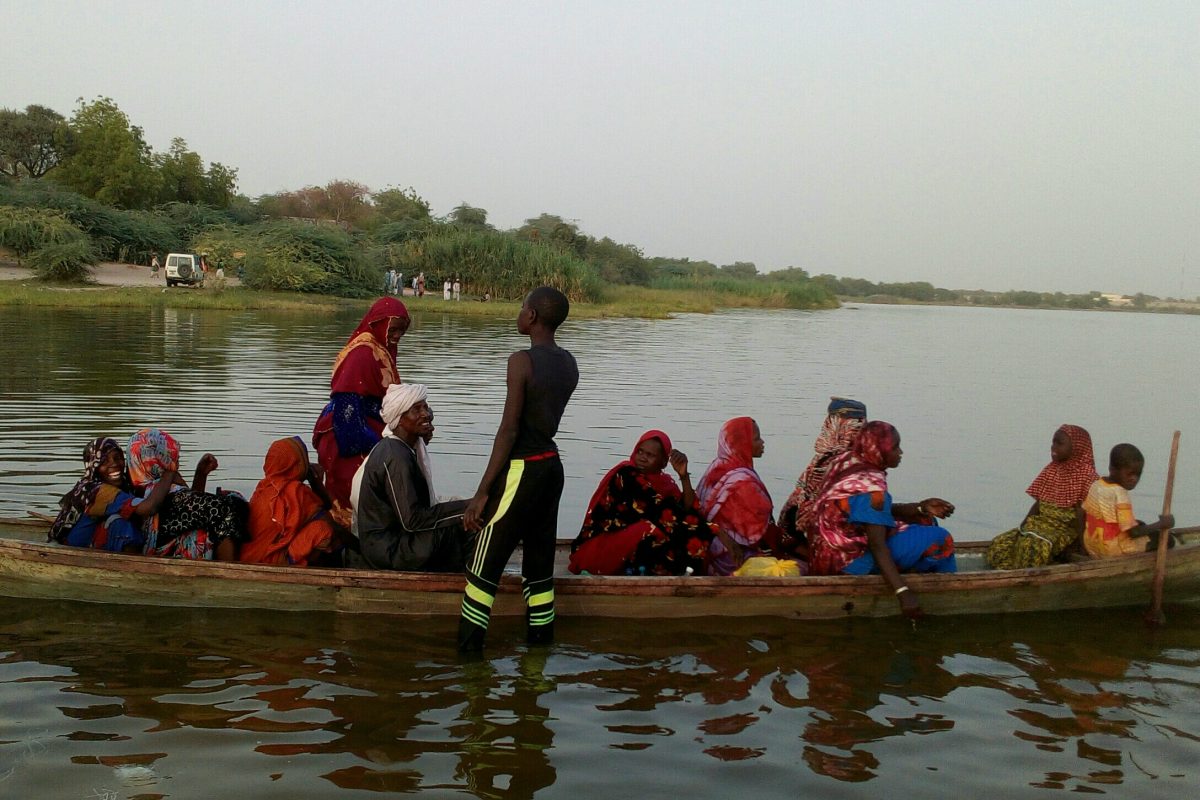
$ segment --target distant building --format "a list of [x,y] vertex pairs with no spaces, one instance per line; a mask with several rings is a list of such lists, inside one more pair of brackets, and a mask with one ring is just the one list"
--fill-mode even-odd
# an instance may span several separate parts
[[1130,298],[1120,294],[1112,293],[1101,293],[1100,297],[1107,301],[1110,306],[1125,306],[1133,304],[1133,300]]

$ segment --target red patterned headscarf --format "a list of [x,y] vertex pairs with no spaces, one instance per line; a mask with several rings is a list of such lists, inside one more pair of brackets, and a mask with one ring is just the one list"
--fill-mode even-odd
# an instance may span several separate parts
[[899,435],[895,427],[888,423],[878,420],[865,423],[848,451],[836,457],[830,466],[823,485],[823,491],[853,473],[869,470],[886,471],[886,457],[898,445]]
[[701,510],[709,520],[736,535],[745,543],[754,544],[761,538],[771,520],[773,505],[768,491],[753,467],[754,420],[749,417],[738,417],[728,421],[722,426],[718,439],[717,455],[701,478],[696,490]]
[[[599,483],[587,507],[587,514],[591,514],[599,503],[608,497],[610,483],[615,474],[623,468],[632,466],[637,450],[642,444],[652,439],[658,439],[664,450],[664,453],[669,455],[672,449],[672,442],[665,432],[658,430],[649,430],[638,439],[629,458],[619,463],[609,470]],[[680,497],[680,490],[672,477],[661,470],[654,473],[646,473],[644,476],[653,488],[660,494],[673,497]]]
[[1072,445],[1071,456],[1064,462],[1052,461],[1044,467],[1027,489],[1027,494],[1036,499],[1064,508],[1072,508],[1084,500],[1092,483],[1099,477],[1096,470],[1092,443],[1089,433],[1081,427],[1065,423],[1058,430],[1066,434]]

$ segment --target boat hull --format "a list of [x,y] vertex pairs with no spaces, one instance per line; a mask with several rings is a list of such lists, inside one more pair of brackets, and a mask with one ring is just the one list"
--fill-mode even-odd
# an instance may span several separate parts
[[[246,564],[156,559],[4,538],[0,539],[0,594],[7,596],[155,606],[214,607],[400,615],[459,615],[464,582],[462,575],[337,569],[312,569]],[[677,618],[712,616],[776,616],[800,619],[895,616],[900,612],[893,594],[880,577],[730,578],[700,577],[603,577],[564,575],[555,578],[556,612],[560,617]],[[1022,570],[905,576],[927,613],[937,615],[1008,613],[1142,605],[1148,603],[1155,555],[1146,555]],[[1167,602],[1192,604],[1200,601],[1200,543],[1190,536],[1187,544],[1170,551],[1165,585]],[[493,612],[498,617],[524,614],[519,574],[508,572],[504,576]]]

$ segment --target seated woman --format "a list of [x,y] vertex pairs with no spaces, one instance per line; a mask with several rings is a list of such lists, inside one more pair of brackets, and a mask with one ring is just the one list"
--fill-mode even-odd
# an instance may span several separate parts
[[954,505],[935,497],[916,503],[894,504],[887,485],[887,470],[898,466],[902,457],[899,432],[887,422],[873,421],[865,424],[850,450],[834,460],[815,506],[816,528],[811,544],[811,571],[817,575],[849,574],[853,575],[882,574],[897,596],[904,614],[917,617],[921,611],[914,592],[905,584],[900,572],[952,572],[956,570],[953,541],[947,530],[936,526],[935,518],[945,518],[954,512]]
[[[695,494],[689,480],[687,455],[673,449],[669,437],[661,431],[651,429],[640,437],[630,458],[613,467],[602,479],[589,504],[580,533],[574,542],[568,569],[573,573],[586,572],[597,575],[681,575],[690,567],[693,572],[702,572],[713,532],[695,506]],[[683,491],[663,469],[669,463],[679,476]]]
[[773,548],[778,548],[783,532],[774,524],[772,500],[765,485],[754,469],[753,461],[766,451],[757,423],[750,416],[730,419],[722,427],[719,435],[717,454],[701,478],[696,491],[701,511],[713,526],[716,537],[710,544],[708,572],[712,575],[731,575],[747,558],[764,555]]
[[804,541],[810,536],[815,522],[812,512],[832,460],[850,447],[866,420],[866,406],[862,403],[849,398],[831,397],[824,423],[814,446],[815,453],[807,467],[798,479],[794,490],[785,503],[779,514],[781,528],[791,536]]
[[240,549],[239,558],[241,562],[302,566],[326,561],[341,544],[340,531],[329,514],[332,503],[322,484],[322,474],[319,467],[310,463],[307,448],[301,438],[295,436],[273,442],[264,458],[264,476],[255,489],[249,504],[249,540]]
[[425,443],[433,434],[433,414],[428,404],[426,387],[419,384],[394,384],[388,387],[381,406],[381,413],[386,425],[383,438],[372,449],[354,477],[351,491],[354,531],[359,538],[360,550],[353,565],[381,569],[445,572],[462,571],[474,546],[475,534],[463,528],[463,515],[469,500],[438,502],[433,487],[431,464]]
[[410,326],[410,317],[404,304],[394,297],[384,297],[373,304],[334,361],[330,386],[330,399],[315,424],[312,442],[323,470],[326,488],[334,503],[332,515],[343,527],[351,524],[350,492],[353,478],[369,452],[382,437],[385,425],[380,413],[381,402],[388,387],[400,381],[397,363],[398,342]]
[[141,529],[143,521],[157,512],[171,485],[166,482],[145,497],[133,487],[126,466],[124,454],[115,439],[98,437],[87,444],[83,452],[84,476],[60,501],[60,510],[49,531],[49,541],[79,547],[88,547],[116,552],[143,553],[144,537]]
[[1053,435],[1050,449],[1051,461],[1040,472],[1026,491],[1035,501],[1019,526],[996,536],[987,548],[986,559],[994,569],[1028,568],[1047,565],[1079,539],[1084,523],[1083,503],[1093,482],[1099,478],[1095,465],[1092,443],[1088,432],[1079,426],[1064,424]]
[[154,494],[164,482],[168,485],[168,492],[156,514],[148,519],[144,551],[146,555],[182,559],[235,560],[238,543],[244,541],[248,506],[244,499],[233,493],[210,494],[205,492],[207,477],[219,465],[212,453],[205,453],[197,465],[191,489],[187,488],[178,472],[180,448],[175,439],[158,428],[141,429],[131,437],[128,449],[129,472],[133,486],[144,493]]

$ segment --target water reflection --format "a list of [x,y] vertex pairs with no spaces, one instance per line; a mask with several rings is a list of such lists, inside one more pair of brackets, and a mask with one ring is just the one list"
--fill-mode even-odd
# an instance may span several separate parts
[[484,661],[463,661],[453,654],[451,623],[237,612],[122,608],[0,600],[0,784],[23,795],[51,780],[67,796],[86,796],[88,786],[192,797],[204,774],[204,796],[327,796],[328,787],[394,793],[442,788],[492,799],[587,791],[591,797],[676,785],[681,776],[706,776],[697,796],[726,796],[755,772],[766,796],[787,796],[832,782],[876,782],[885,790],[910,794],[936,773],[950,795],[1021,785],[1088,791],[1182,785],[1195,780],[1195,747],[1200,738],[1200,636],[1196,612],[1174,612],[1169,630],[1149,635],[1134,614],[1075,615],[1069,642],[1056,618],[941,620],[914,633],[891,623],[865,620],[799,626],[778,620],[749,620],[734,630],[681,629],[678,625],[564,621],[561,643],[548,649],[501,648]]

